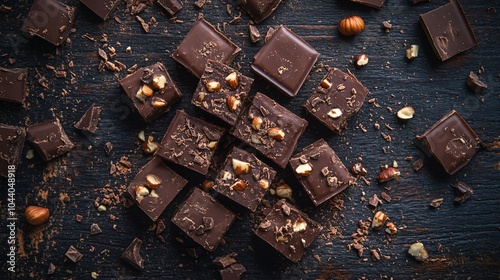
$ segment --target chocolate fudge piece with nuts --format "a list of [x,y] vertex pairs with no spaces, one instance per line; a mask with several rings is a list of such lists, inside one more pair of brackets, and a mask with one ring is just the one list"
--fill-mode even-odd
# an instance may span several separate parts
[[215,149],[224,132],[223,128],[207,122],[198,118],[192,117],[187,114],[182,110],[178,110],[170,124],[163,138],[159,149],[156,154],[162,158],[203,174],[207,174]]
[[234,69],[220,62],[209,60],[192,99],[192,104],[205,111],[213,115],[218,117],[230,125],[234,125],[242,109],[242,106],[253,83],[253,79],[245,76]]
[[[0,124],[0,176],[8,177],[9,170],[15,170],[19,165],[26,135],[25,129],[21,127]],[[10,167],[13,164],[14,168]]]
[[63,128],[58,118],[52,120],[35,124],[30,126],[26,129],[27,139],[33,144],[35,148],[42,157],[44,161],[48,161],[65,154],[73,149],[74,145],[68,137]]
[[194,188],[191,194],[178,209],[171,221],[175,224],[194,241],[200,245],[205,249],[209,251],[214,251],[229,228],[235,219],[235,215],[219,203],[212,197],[198,188]]
[[341,192],[349,186],[355,184],[355,179],[351,175],[332,148],[322,139],[321,139],[306,147],[300,152],[290,159],[290,165],[294,173],[313,203],[317,206],[326,201],[337,194]]
[[270,98],[261,93],[257,93],[254,98],[247,112],[241,115],[237,123],[233,128],[231,134],[250,146],[255,148],[262,154],[273,161],[282,168],[285,168],[297,144],[298,140],[307,126],[307,121],[299,117],[280,105]]
[[150,122],[159,117],[166,112],[170,110],[171,106],[180,99],[182,95],[163,64],[159,62],[157,64],[142,68],[120,80],[119,82],[121,86],[133,103],[139,113],[146,122]]
[[138,206],[152,221],[156,221],[173,199],[182,189],[187,183],[187,181],[167,166],[160,157],[155,157],[148,163],[142,167],[128,187],[127,192],[132,199]]
[[363,104],[368,93],[368,89],[362,85],[352,73],[345,73],[336,68],[331,68],[322,80],[320,84],[303,105],[307,112],[313,116],[325,126],[336,133],[340,133],[347,125],[348,121],[353,115],[359,111]]
[[301,259],[307,249],[319,234],[323,228],[320,224],[312,220],[304,213],[287,203],[284,198],[276,203],[269,213],[255,230],[255,234],[290,260],[297,262]]
[[255,211],[273,180],[276,174],[274,170],[251,154],[237,147],[233,147],[226,160],[215,181],[213,188],[214,190],[252,211]]

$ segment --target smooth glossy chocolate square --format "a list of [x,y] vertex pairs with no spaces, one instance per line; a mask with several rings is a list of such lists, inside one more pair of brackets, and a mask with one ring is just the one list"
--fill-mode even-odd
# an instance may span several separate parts
[[363,86],[351,72],[345,73],[335,68],[331,68],[303,106],[307,111],[325,126],[336,133],[340,133],[347,125],[350,118],[359,111],[363,104],[367,95],[369,92],[367,88]]
[[481,141],[477,135],[457,111],[453,110],[437,122],[423,134],[416,137],[418,146],[429,155],[431,155],[444,167],[445,171],[451,175],[455,173],[468,163],[482,145]]
[[228,155],[222,168],[219,172],[212,189],[252,211],[256,210],[266,192],[271,185],[276,173],[273,169],[261,161],[254,155],[239,148],[234,147]]
[[207,122],[198,118],[192,117],[187,114],[182,110],[178,110],[170,124],[163,138],[159,149],[156,154],[165,159],[195,171],[202,174],[207,174],[215,149],[224,132],[223,128]]
[[154,157],[152,160],[142,167],[128,187],[128,193],[141,210],[153,221],[156,221],[170,203],[181,190],[187,184],[187,180],[186,180],[176,173],[165,164],[162,159],[158,157]]
[[190,196],[179,206],[178,210],[171,221],[178,226],[182,231],[205,249],[209,251],[214,251],[231,225],[234,221],[235,215],[230,211],[220,204],[212,197],[207,193],[195,187]]
[[197,77],[201,78],[207,63],[209,59],[217,61],[226,64],[231,63],[236,56],[241,52],[241,49],[220,32],[215,29],[209,22],[202,18],[199,18],[185,37],[172,56],[172,58],[181,64]]
[[51,43],[56,46],[59,46],[63,44],[70,33],[74,21],[76,8],[66,5],[54,0],[35,0],[29,12],[21,29],[21,31],[29,34],[32,36],[37,36]]
[[26,83],[28,72],[28,68],[17,68],[9,69],[0,67],[0,100],[9,101],[24,104],[25,99],[27,95],[27,88]]
[[295,97],[304,83],[320,54],[305,41],[285,26],[280,26],[254,57],[254,60],[251,66],[253,71],[266,80],[289,97]]
[[252,85],[253,79],[245,76],[236,70],[226,65],[216,61],[209,60],[195,92],[192,99],[192,104],[205,111],[221,119],[231,125],[235,124]]
[[381,9],[384,4],[385,0],[351,0],[352,2],[360,4],[374,8]]
[[107,20],[110,14],[114,11],[120,0],[80,0],[80,2],[81,2],[91,10],[98,16],[103,20]]
[[290,160],[290,165],[300,183],[315,205],[319,205],[346,189],[349,185],[354,185],[356,180],[352,177],[347,169],[332,148],[322,139],[321,139],[306,147],[300,152],[293,156]]
[[307,215],[288,203],[283,199],[276,203],[270,212],[258,226],[255,230],[255,234],[282,254],[287,258],[297,263],[302,257],[307,249],[320,233],[323,227],[316,222],[310,219]]
[[240,5],[252,18],[255,24],[258,24],[271,15],[281,2],[281,0],[239,0]]
[[285,168],[301,136],[308,124],[306,120],[302,119],[262,93],[257,93],[253,99],[252,103],[247,112],[242,114],[236,125],[232,129],[231,134],[260,152],[260,153],[273,161],[282,168]]
[[165,66],[162,63],[158,62],[157,63],[147,67],[142,68],[120,80],[119,82],[121,86],[133,103],[135,107],[143,119],[147,122],[151,122],[170,110],[171,106],[179,100],[182,95],[174,82],[171,78]]
[[420,21],[427,37],[435,53],[443,62],[457,54],[477,46],[477,40],[467,18],[459,1],[454,0],[442,6],[429,12],[420,15]]
[[56,119],[31,125],[26,130],[27,138],[33,145],[38,152],[42,157],[45,162],[55,158],[63,155],[70,151],[75,146],[68,137],[63,128],[58,118]]
[[[21,127],[0,124],[0,176],[8,177],[9,170],[16,170],[21,160],[21,156],[23,148],[26,135],[25,129]],[[14,166],[14,168],[9,168],[10,164]]]

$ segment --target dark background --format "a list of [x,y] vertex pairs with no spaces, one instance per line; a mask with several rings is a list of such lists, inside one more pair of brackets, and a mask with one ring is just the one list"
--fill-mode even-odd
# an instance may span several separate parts
[[[52,278],[89,279],[94,271],[102,278],[146,278],[203,279],[219,277],[213,258],[233,252],[238,252],[238,261],[247,268],[246,279],[296,278],[313,279],[375,278],[416,279],[466,278],[489,279],[500,277],[499,143],[500,129],[499,72],[500,17],[491,7],[499,2],[484,0],[461,0],[462,4],[479,43],[477,47],[441,63],[434,54],[418,21],[418,15],[445,4],[446,0],[438,0],[414,5],[408,0],[387,0],[384,8],[377,10],[340,0],[284,0],[272,16],[257,26],[263,36],[269,26],[286,25],[308,42],[322,54],[296,99],[289,99],[260,79],[256,79],[251,93],[261,91],[310,122],[296,149],[302,148],[320,138],[326,139],[348,168],[361,157],[371,183],[351,187],[331,201],[314,208],[288,168],[278,173],[294,190],[295,204],[324,226],[325,230],[312,245],[299,263],[291,263],[255,237],[252,230],[257,216],[226,202],[239,217],[226,236],[226,245],[196,259],[187,254],[184,246],[175,239],[178,233],[170,219],[191,188],[199,186],[205,177],[168,164],[191,182],[162,214],[168,229],[162,234],[165,244],[149,229],[153,224],[136,208],[125,209],[121,204],[110,207],[107,212],[98,213],[93,201],[108,187],[121,196],[120,186],[127,186],[141,166],[151,159],[138,148],[136,137],[140,130],[160,140],[177,108],[182,108],[192,115],[211,118],[189,104],[198,80],[169,57],[187,33],[200,12],[210,22],[221,27],[237,14],[235,1],[226,1],[234,7],[232,16],[226,12],[226,2],[213,0],[200,10],[194,6],[194,0],[184,1],[177,18],[184,23],[173,23],[155,4],[139,15],[147,21],[154,16],[158,22],[147,35],[132,15],[125,13],[125,2],[121,3],[108,21],[104,22],[75,0],[63,2],[78,7],[75,25],[76,32],[70,35],[71,44],[56,48],[37,38],[27,39],[19,32],[32,1],[0,1],[13,8],[11,13],[1,13],[0,66],[5,67],[29,67],[29,95],[26,107],[0,101],[0,121],[7,124],[25,126],[58,117],[76,148],[67,155],[45,164],[38,155],[29,161],[24,156],[31,146],[27,141],[17,176],[16,200],[19,219],[17,226],[18,247],[16,273],[18,277],[51,278],[45,275],[51,261],[57,268]],[[140,68],[160,61],[166,65],[184,96],[169,113],[148,125],[127,106],[127,99],[116,81],[127,73],[98,72],[98,48],[104,44],[98,41],[104,32],[108,35],[109,46],[116,47],[117,59],[129,67],[136,63]],[[367,100],[375,97],[380,108],[366,102],[341,135],[335,135],[306,115],[301,106],[325,73],[322,64],[351,70],[370,91]],[[451,177],[433,160],[425,158],[413,144],[415,135],[421,133],[452,109],[458,110],[489,148],[478,153],[467,166]],[[370,230],[363,258],[346,248],[359,221],[373,217],[373,209],[360,201],[383,191],[391,195],[392,201],[379,206],[400,229],[389,241],[384,232]],[[248,66],[264,42],[252,45],[248,37],[248,16],[242,13],[242,21],[235,25],[227,25],[224,34],[243,49],[233,64],[240,63],[242,73],[254,77]],[[73,125],[93,102],[104,107],[97,134],[89,135],[76,130]],[[144,241],[141,253],[145,260],[145,270],[140,273],[118,259],[122,251],[135,236]],[[336,25],[344,16],[361,15],[367,26],[362,34],[349,38],[339,35]],[[47,206],[51,212],[50,221],[39,227],[28,226],[22,215],[27,204]],[[453,204],[454,190],[449,186],[459,178],[475,189],[472,198],[461,206]],[[402,173],[399,180],[380,185],[375,180],[382,164],[390,164],[396,160]],[[4,261],[7,245],[5,219],[7,215],[6,191],[7,181],[1,177],[1,257]],[[476,72],[483,66],[485,72],[479,76],[489,87],[480,96],[466,89],[466,77],[470,71]],[[77,83],[70,85],[70,79],[57,79],[45,65],[66,66],[73,60]],[[125,154],[132,163],[132,173],[120,176],[109,175],[110,161],[116,162]],[[431,258],[422,264],[406,254],[410,244],[423,241]],[[407,104],[416,109],[414,118],[406,122],[398,122],[395,112]],[[64,258],[64,254],[71,244],[85,255],[80,263],[74,264]],[[370,56],[369,64],[360,69],[355,69],[350,60],[360,52]],[[410,63],[403,55],[410,43],[420,45],[419,57]],[[406,156],[425,159],[424,167],[418,172],[414,172]],[[50,87],[46,90],[36,82],[35,69],[48,78]],[[103,231],[101,235],[89,236],[91,223],[98,223]],[[429,201],[440,197],[445,199],[439,209],[429,209]],[[370,249],[378,249],[383,258],[376,263],[370,257]],[[115,147],[110,156],[106,156],[102,147],[109,140]],[[388,34],[383,32],[382,23],[389,19],[394,27]],[[393,140],[389,144],[381,137],[380,132],[389,133]],[[375,120],[382,126],[379,132],[372,128]],[[75,221],[75,214],[84,215],[81,224]],[[331,225],[337,229],[336,235],[327,234]],[[358,128],[360,123],[368,130],[365,134]],[[396,129],[391,131],[384,127],[385,122]],[[81,36],[85,34],[95,39],[96,43]],[[17,60],[12,66],[8,61],[9,57]],[[124,23],[116,23],[114,16],[119,17]],[[131,45],[132,54],[124,52]],[[7,265],[3,260],[1,266],[6,271]]]

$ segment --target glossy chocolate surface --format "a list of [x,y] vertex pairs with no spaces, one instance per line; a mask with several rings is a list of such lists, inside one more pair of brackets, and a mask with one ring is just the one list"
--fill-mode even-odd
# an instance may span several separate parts
[[70,151],[75,146],[68,137],[63,128],[58,118],[52,120],[35,124],[30,126],[26,129],[27,139],[33,144],[35,148],[42,157],[45,162],[55,158],[63,155]]
[[0,100],[10,101],[23,104],[27,95],[26,81],[28,73],[28,68],[17,68],[9,69],[0,67]]
[[93,103],[89,108],[75,125],[76,128],[82,130],[88,131],[94,133],[96,132],[98,128],[97,126],[100,119],[100,115],[102,111],[102,107],[101,106],[97,106]]

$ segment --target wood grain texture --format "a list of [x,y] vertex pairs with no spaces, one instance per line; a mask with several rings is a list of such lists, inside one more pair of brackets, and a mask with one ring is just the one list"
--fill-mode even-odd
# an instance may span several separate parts
[[[182,23],[173,23],[155,4],[139,15],[147,21],[154,15],[158,23],[146,34],[132,15],[124,13],[125,2],[121,3],[108,21],[103,22],[75,0],[63,1],[78,8],[75,25],[76,32],[70,35],[71,44],[56,49],[39,39],[25,39],[19,31],[32,1],[2,1],[13,8],[11,13],[1,13],[0,65],[4,67],[29,67],[29,96],[26,108],[0,101],[0,122],[22,127],[58,116],[76,148],[64,157],[45,164],[38,156],[32,160],[23,159],[17,175],[18,242],[17,277],[45,278],[50,261],[58,267],[52,278],[89,279],[94,270],[100,278],[203,279],[220,277],[212,259],[233,252],[238,252],[238,261],[247,267],[246,279],[340,279],[393,277],[397,279],[496,278],[500,276],[500,219],[498,182],[500,165],[499,148],[489,148],[478,153],[467,166],[452,176],[448,176],[434,160],[426,158],[423,169],[416,173],[404,157],[425,158],[413,143],[415,137],[452,109],[458,110],[485,143],[491,143],[500,137],[498,61],[500,22],[499,15],[488,10],[495,2],[484,0],[461,0],[479,43],[477,47],[441,63],[434,54],[418,21],[418,16],[447,2],[442,0],[414,5],[409,1],[387,0],[383,9],[375,10],[343,0],[284,0],[272,16],[257,26],[264,36],[268,26],[286,25],[308,42],[322,54],[296,99],[288,99],[257,76],[251,94],[260,90],[309,122],[309,126],[296,149],[300,149],[323,137],[349,168],[361,156],[372,184],[368,186],[362,183],[345,191],[335,199],[344,203],[339,210],[330,202],[315,208],[300,187],[289,168],[278,173],[294,190],[295,204],[326,228],[299,263],[290,263],[252,234],[255,216],[229,203],[239,217],[225,238],[227,244],[197,259],[190,257],[175,237],[180,233],[169,220],[191,188],[198,186],[205,178],[169,164],[190,182],[163,214],[167,227],[164,244],[148,228],[152,225],[138,209],[118,205],[101,214],[96,211],[93,200],[103,196],[103,187],[116,188],[128,184],[149,158],[136,145],[136,134],[142,130],[160,140],[177,108],[181,108],[196,116],[211,118],[189,103],[198,81],[170,57],[201,12],[210,23],[221,27],[236,14],[236,1],[213,0],[200,10],[194,6],[194,0],[182,1],[184,8],[177,14]],[[103,32],[108,35],[109,44],[117,49],[119,61],[127,65],[147,66],[158,61],[164,63],[184,95],[180,103],[158,120],[146,125],[128,106],[129,102],[116,81],[126,73],[98,72],[100,39]],[[324,75],[321,65],[350,69],[370,91],[367,99],[376,98],[381,109],[366,103],[341,135],[332,134],[304,112],[301,106]],[[373,212],[366,203],[360,203],[363,192],[366,199],[383,191],[391,195],[392,201],[379,206],[401,230],[388,242],[383,232],[370,231],[364,255],[360,258],[347,248],[360,220],[371,219]],[[254,77],[249,68],[253,55],[262,47],[262,41],[253,46],[248,37],[248,16],[243,14],[241,23],[227,26],[223,33],[243,49],[232,66],[240,65],[242,73]],[[104,107],[97,134],[89,135],[76,130],[73,125],[93,102]],[[145,270],[140,273],[118,259],[122,251],[135,237],[142,239]],[[351,38],[341,37],[335,27],[343,17],[356,14],[364,18],[367,27],[363,33]],[[46,205],[51,211],[49,222],[38,228],[29,226],[22,216],[25,206],[34,204]],[[4,259],[7,246],[5,218],[7,205],[6,180],[1,178],[0,261]],[[374,181],[381,165],[390,163],[398,161],[402,174],[399,180],[380,185]],[[472,199],[459,206],[453,205],[454,191],[449,185],[459,178],[474,188]],[[482,65],[486,72],[480,76],[489,87],[481,96],[470,93],[465,84],[469,71],[477,71]],[[66,66],[73,60],[77,83],[71,85],[68,79],[57,79],[45,65]],[[117,177],[109,175],[110,161],[116,162],[126,154],[132,163],[132,173]],[[410,244],[423,241],[432,259],[421,264],[406,254]],[[416,109],[415,118],[403,123],[398,122],[394,113],[406,104]],[[63,256],[72,244],[85,255],[80,263],[72,264]],[[404,56],[406,45],[419,44],[422,49],[418,58],[409,63]],[[370,58],[369,64],[361,69],[354,68],[350,61],[358,53],[366,53]],[[49,89],[45,90],[35,81],[35,68],[49,79]],[[428,205],[431,200],[440,197],[445,199],[439,210],[431,210]],[[91,223],[98,223],[103,231],[101,235],[89,236]],[[369,256],[370,249],[380,249],[381,260],[375,263]],[[105,155],[103,147],[109,140],[115,147],[110,157]],[[339,228],[335,238],[325,237],[330,225]],[[381,23],[389,19],[394,28],[384,34]],[[380,131],[390,134],[394,140],[389,144],[380,136]],[[226,3],[233,5],[233,15],[226,14]],[[76,213],[85,216],[80,224],[74,220]],[[383,127],[379,132],[372,127],[375,120]],[[118,24],[112,16],[118,16],[124,23]],[[81,36],[85,34],[95,39],[96,43]],[[363,125],[368,130],[365,134],[357,127]],[[384,127],[385,122],[395,129],[390,131]],[[17,59],[13,66],[8,63],[9,58]],[[7,264],[3,260],[0,266],[6,270]],[[131,45],[132,54],[124,52]],[[26,144],[24,154],[31,145]]]

